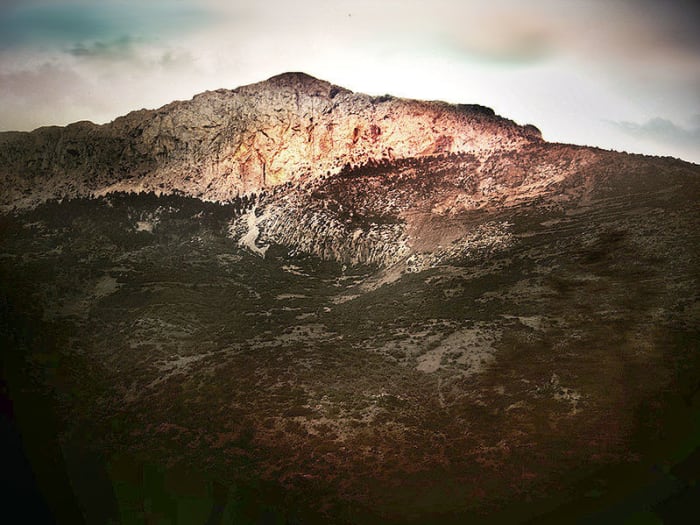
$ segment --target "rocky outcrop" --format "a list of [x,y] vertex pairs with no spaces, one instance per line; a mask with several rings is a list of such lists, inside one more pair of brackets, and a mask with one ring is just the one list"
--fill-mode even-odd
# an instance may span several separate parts
[[520,126],[481,106],[407,100],[389,96],[375,97],[353,92],[301,73],[286,73],[263,82],[229,90],[205,92],[188,101],[174,102],[156,110],[138,110],[103,126],[83,121],[64,127],[48,127],[29,132],[0,132],[0,178],[3,188],[0,204],[4,209],[31,206],[50,198],[105,194],[111,191],[135,191],[180,192],[203,199],[223,201],[291,181],[308,180],[339,171],[345,165],[365,164],[368,160],[401,159],[457,152],[470,153],[481,159],[542,141],[535,126]]
[[592,176],[591,168],[605,156],[588,148],[534,143],[510,154],[495,154],[483,161],[473,154],[455,154],[370,163],[300,184],[287,184],[260,194],[255,203],[244,206],[246,212],[232,220],[230,234],[253,253],[264,256],[265,250],[272,245],[286,246],[292,254],[299,252],[350,265],[369,265],[384,268],[400,266],[405,271],[417,271],[440,264],[505,248],[511,244],[511,234],[507,223],[499,217],[498,211],[529,206],[555,207],[580,201],[596,182],[570,184],[570,179]]
[[506,216],[510,218],[541,213],[583,213],[594,201],[618,199],[620,194],[644,192],[659,182],[659,173],[663,173],[663,183],[668,189],[691,183],[698,167],[678,161],[608,152],[580,146],[539,143],[524,146],[516,152],[495,153],[484,160],[473,154],[453,154],[370,163],[298,184],[285,184],[260,194],[254,202],[247,201],[239,206],[247,212],[232,221],[229,233],[252,252],[263,256],[266,248],[273,245],[285,246],[291,254],[300,252],[350,265],[369,265],[386,269],[397,268],[409,272],[488,255],[511,246],[516,237]]

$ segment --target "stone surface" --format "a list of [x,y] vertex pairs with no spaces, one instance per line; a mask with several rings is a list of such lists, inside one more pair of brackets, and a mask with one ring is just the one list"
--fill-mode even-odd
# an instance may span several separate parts
[[0,202],[4,209],[31,206],[51,198],[97,195],[113,191],[177,191],[208,200],[226,200],[293,180],[308,179],[339,171],[346,163],[359,164],[371,159],[400,159],[463,151],[484,159],[496,152],[511,151],[542,139],[534,126],[519,126],[484,107],[400,99],[389,96],[373,97],[353,92],[301,73],[286,73],[263,82],[228,90],[205,92],[188,101],[177,101],[155,110],[138,110],[102,126],[83,121],[64,127],[44,127],[29,133],[19,132],[0,133],[0,180],[4,189]]

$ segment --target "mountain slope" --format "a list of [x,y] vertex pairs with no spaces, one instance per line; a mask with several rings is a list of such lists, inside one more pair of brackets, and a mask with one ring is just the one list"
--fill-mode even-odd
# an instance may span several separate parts
[[[533,128],[520,127],[481,108],[361,96],[303,75],[288,74],[236,90],[209,93],[153,111],[136,112],[103,127],[87,123],[0,136],[4,208],[18,208],[0,215],[0,362],[34,478],[53,513],[71,499],[89,523],[129,521],[374,524],[631,522],[682,515],[672,507],[697,488],[700,409],[700,167],[682,161],[543,142]],[[40,203],[52,196],[86,196]]]
[[604,205],[607,199],[627,199],[631,208],[658,194],[677,195],[678,201],[699,198],[700,187],[697,167],[680,161],[629,155],[573,146],[540,143],[523,146],[517,151],[499,152],[484,160],[470,154],[452,154],[388,162],[372,162],[299,185],[286,185],[261,194],[257,200],[250,201],[242,214],[233,220],[230,234],[259,256],[271,245],[280,245],[292,250],[351,265],[366,264],[403,271],[418,271],[479,251],[488,251],[509,242],[509,225],[518,216],[536,213],[561,214],[578,213]]
[[[473,158],[429,159],[419,166],[365,167],[300,187],[291,185],[251,202],[222,206],[186,197],[122,194],[49,203],[0,217],[0,328],[15,409],[24,415],[22,434],[38,436],[28,453],[34,464],[46,464],[46,434],[55,433],[53,454],[66,458],[66,475],[82,507],[98,514],[112,508],[115,518],[142,507],[147,518],[186,522],[191,498],[204,499],[203,523],[209,509],[225,508],[232,522],[261,523],[272,513],[279,523],[519,523],[571,502],[571,509],[542,523],[566,523],[602,511],[600,522],[621,523],[696,482],[692,460],[700,417],[699,304],[700,252],[697,169],[684,163],[607,155],[537,199],[509,206],[486,206],[467,210],[432,205],[464,190],[457,175]],[[41,493],[59,494],[68,483],[45,474]]]

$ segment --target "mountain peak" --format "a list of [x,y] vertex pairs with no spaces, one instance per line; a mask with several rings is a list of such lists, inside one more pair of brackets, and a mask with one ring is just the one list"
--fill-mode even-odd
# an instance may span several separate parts
[[273,76],[257,85],[264,85],[272,87],[276,89],[291,89],[297,91],[312,91],[320,89],[326,91],[330,91],[331,83],[317,78],[303,72],[287,72]]
[[325,82],[304,72],[285,72],[280,74],[275,75],[266,80],[267,82],[274,83],[306,83]]
[[[65,128],[38,130],[34,133],[0,134],[0,182],[6,190],[0,200],[0,206],[27,205],[49,198],[103,193],[117,189],[175,191],[212,200],[224,201],[299,179],[312,179],[338,172],[345,166],[466,152],[484,160],[499,152],[513,152],[542,139],[535,127],[520,126],[483,107],[403,99],[389,96],[375,97],[351,91],[302,72],[288,72],[237,89],[207,92],[188,101],[174,102],[156,110],[133,112],[106,125],[74,124]],[[29,182],[41,179],[54,182],[41,186],[45,192]]]

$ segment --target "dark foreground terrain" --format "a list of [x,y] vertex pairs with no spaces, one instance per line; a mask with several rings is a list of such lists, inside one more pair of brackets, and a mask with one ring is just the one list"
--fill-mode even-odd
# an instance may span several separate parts
[[[249,202],[220,205],[185,197],[115,194],[100,198],[47,203],[32,210],[2,216],[0,224],[1,319],[8,436],[15,437],[6,499],[32,522],[53,516],[60,523],[533,523],[637,523],[680,522],[697,502],[700,434],[700,221],[697,171],[661,177],[649,169],[633,177],[599,177],[601,184],[567,202],[529,200],[504,207],[479,207],[459,217],[459,228],[472,235],[425,257],[394,264],[403,254],[369,244],[356,247],[359,261],[340,246],[304,250],[271,242],[262,258],[247,220],[299,201],[299,187]],[[412,210],[392,210],[402,186],[380,169],[364,169],[307,187],[307,210],[321,209],[353,230],[387,235],[425,200],[450,189],[411,178]],[[415,237],[446,226],[417,221]],[[449,211],[431,209],[434,216],[447,217]],[[370,188],[383,197],[372,203]]]

